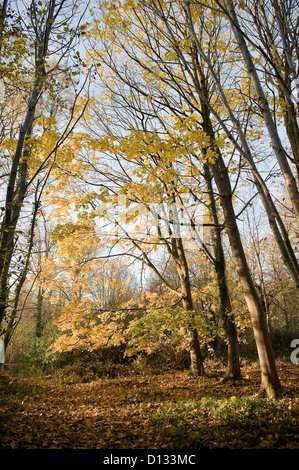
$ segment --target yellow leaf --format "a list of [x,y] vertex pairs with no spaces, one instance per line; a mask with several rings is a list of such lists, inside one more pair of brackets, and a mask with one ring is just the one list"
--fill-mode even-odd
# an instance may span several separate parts
[[108,430],[106,434],[106,438],[110,438],[113,432],[113,425],[111,425],[111,426]]

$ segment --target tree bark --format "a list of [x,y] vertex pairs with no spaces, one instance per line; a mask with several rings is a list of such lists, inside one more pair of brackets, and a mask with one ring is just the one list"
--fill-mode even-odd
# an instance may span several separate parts
[[[296,82],[296,95],[292,97],[289,93],[285,93],[285,87],[282,87],[282,92],[288,104],[284,117],[285,126],[289,141],[291,145],[293,156],[295,163],[297,175],[297,182],[299,185],[299,129],[297,121],[297,112],[299,112],[299,88],[298,77],[292,58],[292,49],[289,43],[287,35],[283,21],[283,17],[285,12],[283,2],[281,2],[279,7],[277,0],[272,0],[272,4],[275,12],[275,16],[279,29],[284,51],[284,55],[286,59],[286,70],[285,74],[288,82],[290,82],[289,77]],[[278,76],[278,83],[281,83],[281,77]],[[287,83],[289,89],[291,89],[291,83]],[[294,108],[295,101],[297,105],[297,109]],[[281,6],[282,12],[280,9]]]
[[177,262],[178,260],[177,268],[180,279],[182,298],[182,305],[184,309],[190,313],[190,325],[189,332],[190,338],[189,343],[191,364],[190,369],[193,376],[201,376],[205,374],[204,367],[204,361],[202,356],[198,333],[197,329],[194,325],[194,314],[192,295],[188,267],[183,245],[181,238],[176,238],[176,245],[178,257]]
[[[180,293],[182,306],[190,315],[190,322],[188,331],[189,337],[190,370],[193,376],[197,376],[204,375],[204,361],[202,356],[198,333],[194,325],[194,314],[191,286],[190,282],[188,265],[182,240],[179,233],[173,233],[170,228],[170,223],[168,226],[170,242],[163,237],[160,225],[157,223],[157,236],[164,245],[174,262],[180,281],[180,289],[173,288],[170,284],[154,265],[147,254],[138,244],[135,240],[131,238],[127,232],[125,232],[128,237],[136,248],[142,252],[144,258],[144,262],[152,269],[167,288],[177,293]],[[173,210],[176,211],[175,204],[175,197],[172,186],[169,182],[165,189],[172,203]],[[173,222],[179,226],[177,214],[173,211],[172,215]]]
[[254,87],[255,92],[258,103],[263,114],[264,119],[273,148],[283,176],[286,184],[297,222],[299,225],[299,193],[296,181],[287,159],[286,153],[281,142],[278,132],[273,119],[269,105],[264,92],[255,66],[253,60],[246,43],[235,11],[233,0],[225,0],[226,5],[227,7],[229,20],[242,55],[250,78]]
[[[288,104],[287,108],[284,114],[284,120],[286,131],[291,147],[296,168],[297,179],[299,185],[299,130],[297,120],[297,114],[293,104],[291,100],[287,100]],[[299,114],[299,107],[298,112]]]
[[216,162],[210,165],[220,198],[220,203],[223,211],[224,219],[224,226],[229,239],[232,254],[239,280],[247,305],[250,314],[261,370],[261,389],[269,396],[273,396],[274,390],[280,388],[280,383],[276,368],[275,360],[265,315],[259,296],[253,282],[243,246],[233,206],[232,197],[232,192],[228,170],[224,162],[220,151],[215,142],[214,132],[210,118],[209,111],[205,103],[202,103],[202,109],[203,129],[210,138],[210,144],[217,157]]
[[[196,34],[193,23],[189,3],[186,1],[187,13],[187,20],[198,52],[208,67],[219,92],[224,105],[232,122],[237,130],[240,139],[241,147],[237,143],[226,126],[224,122],[210,103],[206,89],[199,81],[195,73],[190,72],[201,103],[207,107],[217,120],[238,151],[242,154],[251,169],[254,181],[267,215],[270,227],[272,231],[284,262],[297,288],[299,287],[299,264],[289,239],[287,231],[272,198],[265,182],[257,170],[252,154],[238,118],[234,114],[229,104],[224,91],[216,73],[213,65],[202,49],[200,42]],[[201,68],[197,57],[193,53],[194,70],[198,72],[202,82],[205,82],[205,76]],[[183,56],[181,55],[182,60],[184,60]],[[189,66],[185,63],[186,68]]]
[[228,343],[228,347],[227,368],[224,376],[224,380],[232,379],[233,381],[241,378],[239,347],[237,332],[234,317],[232,313],[232,309],[230,297],[226,279],[226,274],[225,259],[221,237],[221,233],[219,223],[215,199],[212,184],[212,178],[209,167],[205,163],[204,168],[205,178],[207,185],[207,189],[209,204],[210,217],[214,226],[212,232],[215,260],[214,265],[218,287],[219,305],[219,311],[222,323],[225,330]]
[[232,203],[232,196],[229,178],[222,157],[218,150],[218,159],[216,163],[212,165],[212,169],[217,187],[219,192],[225,220],[225,227],[229,240],[236,269],[251,318],[254,335],[261,369],[261,389],[269,396],[273,396],[273,390],[280,388],[280,382],[278,376],[270,337],[267,326],[265,314],[262,307],[259,296],[255,288],[247,262]]
[[[2,324],[6,314],[8,295],[8,283],[9,271],[14,248],[14,237],[22,205],[25,198],[27,187],[27,161],[30,151],[26,141],[31,137],[35,115],[36,106],[44,85],[44,78],[46,73],[44,68],[47,54],[50,35],[52,29],[53,17],[56,4],[56,0],[52,0],[49,4],[46,24],[41,38],[36,30],[36,40],[38,44],[37,55],[35,61],[35,75],[32,87],[27,110],[25,117],[19,132],[17,144],[12,163],[6,192],[5,211],[1,228],[0,259],[0,328]],[[19,183],[17,186],[17,178],[19,174]]]

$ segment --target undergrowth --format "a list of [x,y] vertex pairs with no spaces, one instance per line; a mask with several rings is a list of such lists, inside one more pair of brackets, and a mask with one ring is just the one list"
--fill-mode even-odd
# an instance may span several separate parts
[[[269,400],[258,397],[234,397],[228,398],[205,397],[197,399],[191,399],[169,404],[169,406],[157,412],[152,418],[154,423],[159,425],[162,429],[164,436],[171,439],[172,445],[177,448],[191,447],[196,448],[212,448],[219,447],[248,448],[299,447],[299,427],[298,423],[299,411],[299,403],[294,404],[291,400]],[[297,433],[293,434],[297,425]]]

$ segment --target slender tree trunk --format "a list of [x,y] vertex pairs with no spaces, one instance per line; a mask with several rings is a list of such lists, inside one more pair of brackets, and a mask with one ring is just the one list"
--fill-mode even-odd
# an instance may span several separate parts
[[[0,250],[0,274],[1,278],[0,293],[0,327],[5,317],[9,292],[9,271],[14,249],[14,237],[21,210],[22,204],[24,200],[26,192],[26,188],[28,167],[26,161],[29,155],[26,146],[23,153],[24,159],[19,168],[19,172],[18,193],[15,199],[13,189],[15,186],[16,176],[12,171],[7,193],[5,215],[1,229],[2,229],[2,234]],[[27,138],[31,137],[32,129],[32,121],[28,131]],[[19,161],[20,157],[18,155],[17,160]]]
[[44,291],[42,287],[39,287],[38,290],[37,300],[36,313],[36,335],[35,333],[36,338],[40,338],[42,336],[43,328],[42,320],[43,302],[43,297]]
[[194,315],[192,301],[191,299],[191,303],[188,295],[182,299],[182,305],[185,310],[190,312],[190,317],[189,340],[190,365],[191,374],[194,376],[201,376],[205,374],[204,369],[204,361],[202,355],[199,339],[198,332],[194,325]]
[[158,236],[165,246],[168,252],[175,264],[180,281],[180,291],[173,288],[159,272],[148,256],[134,240],[130,240],[137,249],[141,250],[147,265],[152,269],[167,288],[177,293],[179,292],[182,298],[181,302],[184,309],[190,313],[189,338],[189,348],[191,367],[190,366],[191,373],[195,376],[204,375],[203,359],[197,330],[194,325],[194,314],[191,288],[188,265],[182,240],[180,237],[179,229],[178,216],[175,201],[175,191],[172,190],[176,187],[174,180],[171,185],[170,182],[165,188],[167,194],[172,204],[172,222],[175,229],[173,233],[168,224],[170,242],[162,236],[161,226],[157,223],[157,230]]
[[[1,228],[0,259],[0,329],[6,314],[8,294],[8,279],[10,266],[14,248],[14,237],[21,209],[26,193],[27,165],[26,161],[29,155],[30,151],[26,141],[31,137],[36,107],[38,101],[44,85],[45,71],[45,64],[52,27],[56,4],[55,0],[51,0],[48,7],[47,20],[41,38],[37,32],[36,38],[38,42],[37,53],[35,64],[35,75],[27,110],[26,114],[19,133],[16,148],[12,162],[6,193],[5,211]],[[19,180],[18,189],[16,182],[19,174]],[[3,9],[7,7],[7,1],[3,5]]]
[[[284,114],[284,122],[289,141],[291,145],[293,156],[295,162],[297,175],[297,182],[299,185],[299,129],[297,119],[297,112],[299,112],[299,78],[296,72],[296,69],[292,59],[292,49],[289,42],[286,31],[286,26],[283,21],[285,11],[283,1],[278,4],[277,0],[272,0],[272,4],[275,12],[275,16],[279,29],[284,51],[284,56],[286,60],[286,75],[288,78],[288,82],[294,80],[296,84],[296,89],[294,97],[286,94],[282,86],[282,94],[287,101],[288,105]],[[291,89],[291,83],[287,83],[289,89]],[[278,84],[280,81],[280,77],[278,77]],[[297,105],[297,109],[295,109],[295,102]]]
[[184,251],[183,244],[181,238],[177,238],[177,249],[179,265],[177,268],[180,279],[182,296],[182,305],[185,310],[190,312],[190,327],[189,331],[190,339],[190,343],[189,341],[191,367],[190,368],[192,375],[197,376],[204,375],[204,361],[202,356],[198,333],[197,329],[194,325],[194,313],[193,304],[189,274],[187,262]]
[[[226,107],[228,114],[238,133],[241,145],[240,147],[227,128],[224,122],[210,103],[206,89],[202,84],[206,79],[200,65],[196,54],[193,54],[194,69],[197,73],[191,73],[195,87],[200,99],[201,103],[207,107],[217,120],[224,130],[228,137],[246,160],[252,172],[253,178],[268,218],[269,224],[274,236],[284,262],[297,288],[299,287],[299,264],[289,239],[287,231],[272,198],[267,186],[257,169],[249,146],[239,121],[233,112],[228,102],[224,91],[212,64],[208,57],[204,52],[195,31],[194,27],[189,3],[186,1],[186,8],[187,18],[197,51],[209,68],[214,80],[224,105]],[[187,62],[185,67],[188,68]],[[197,76],[198,72],[200,79]]]
[[[286,130],[291,147],[296,168],[298,185],[299,183],[299,131],[296,111],[292,102],[288,99],[288,105],[286,110],[284,114],[284,121]],[[299,114],[299,108],[298,111]]]
[[253,60],[246,43],[236,14],[234,4],[232,0],[225,0],[228,12],[229,19],[237,42],[246,65],[248,73],[251,79],[260,108],[263,114],[264,119],[272,145],[289,193],[297,223],[299,224],[299,193],[296,181],[289,164],[276,127],[273,119],[269,105],[264,92],[255,66]]
[[265,316],[259,297],[254,285],[248,265],[242,243],[232,203],[232,197],[229,179],[226,168],[220,154],[216,163],[212,165],[215,181],[219,192],[225,220],[225,227],[229,240],[235,265],[239,279],[251,318],[259,359],[261,371],[261,388],[268,396],[272,396],[275,389],[279,388],[280,384],[276,368],[274,356]]
[[225,277],[223,275],[223,268],[221,267],[218,274],[219,296],[220,310],[222,314],[222,319],[224,326],[228,342],[228,360],[227,367],[226,371],[224,375],[224,380],[237,380],[242,378],[240,366],[240,361],[239,344],[237,335],[237,331],[233,314],[231,313],[232,311],[231,304]]
[[3,35],[5,24],[6,15],[7,15],[8,0],[3,0],[0,12],[0,55],[2,51],[3,41]]
[[198,334],[198,332],[196,328],[192,328],[190,332],[190,357],[191,365],[190,370],[192,375],[196,377],[205,375],[203,363],[203,359],[201,351],[199,339]]
[[215,199],[212,184],[212,179],[209,167],[205,164],[204,168],[205,178],[207,184],[207,188],[209,203],[210,218],[214,226],[212,230],[213,243],[214,247],[215,261],[214,266],[218,288],[219,304],[219,310],[222,323],[226,333],[228,344],[228,357],[227,368],[224,376],[224,380],[231,379],[236,380],[241,378],[239,346],[234,316],[232,313],[232,309],[229,292],[226,279],[226,275],[225,258],[222,243]]
[[[215,144],[215,138],[213,128],[210,117],[209,102],[205,86],[201,86],[197,79],[195,85],[198,92],[201,103],[202,115],[202,128],[210,138],[212,149],[217,156],[216,163],[210,164],[219,195],[225,221],[225,227],[229,240],[236,269],[251,318],[259,359],[261,371],[261,389],[269,396],[273,395],[275,389],[280,387],[274,356],[266,321],[265,315],[258,295],[253,282],[245,254],[233,207],[232,198],[232,193],[228,171],[224,163],[219,149]],[[245,149],[248,147],[245,139],[238,122],[236,120],[228,104],[224,93],[216,76],[215,78],[216,82],[219,86],[219,90],[230,115],[235,123],[236,122],[238,131],[240,131],[240,138]],[[194,30],[190,10],[190,5],[187,4],[190,28],[200,53],[209,66],[214,75],[214,70],[212,65],[202,51],[201,46]],[[201,74],[201,81],[205,81],[205,77]]]
[[[5,348],[7,348],[15,329],[21,318],[22,312],[24,307],[24,303],[20,314],[19,312],[19,302],[22,289],[27,277],[30,264],[32,250],[34,245],[34,240],[35,228],[40,200],[40,196],[38,197],[38,191],[39,185],[37,185],[35,196],[35,200],[34,209],[32,217],[30,230],[29,234],[28,245],[24,265],[21,273],[19,279],[14,295],[14,299],[12,311],[9,316],[8,324],[5,333],[4,338]],[[1,291],[6,293],[8,289]]]
[[232,202],[232,192],[228,170],[224,162],[219,148],[216,146],[214,133],[208,109],[204,102],[202,106],[203,129],[210,138],[210,144],[217,157],[216,162],[210,165],[220,198],[220,202],[223,212],[225,229],[228,236],[234,262],[242,290],[247,304],[251,319],[261,370],[261,389],[269,396],[273,396],[275,389],[280,388],[280,382],[278,376],[271,342],[264,311],[258,294],[254,285],[244,250]]

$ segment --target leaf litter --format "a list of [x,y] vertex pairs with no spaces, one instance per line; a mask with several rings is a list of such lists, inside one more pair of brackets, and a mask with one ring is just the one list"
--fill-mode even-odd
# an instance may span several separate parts
[[186,371],[174,371],[153,375],[145,375],[127,378],[101,379],[86,383],[63,384],[54,377],[47,377],[20,379],[13,378],[0,382],[0,426],[1,448],[51,449],[55,448],[76,449],[119,449],[197,448],[299,448],[299,365],[278,361],[278,368],[283,387],[277,399],[272,403],[265,399],[258,398],[260,374],[258,364],[244,361],[242,371],[244,379],[236,382],[222,382],[223,366],[215,361],[207,361],[206,377],[194,378]]

